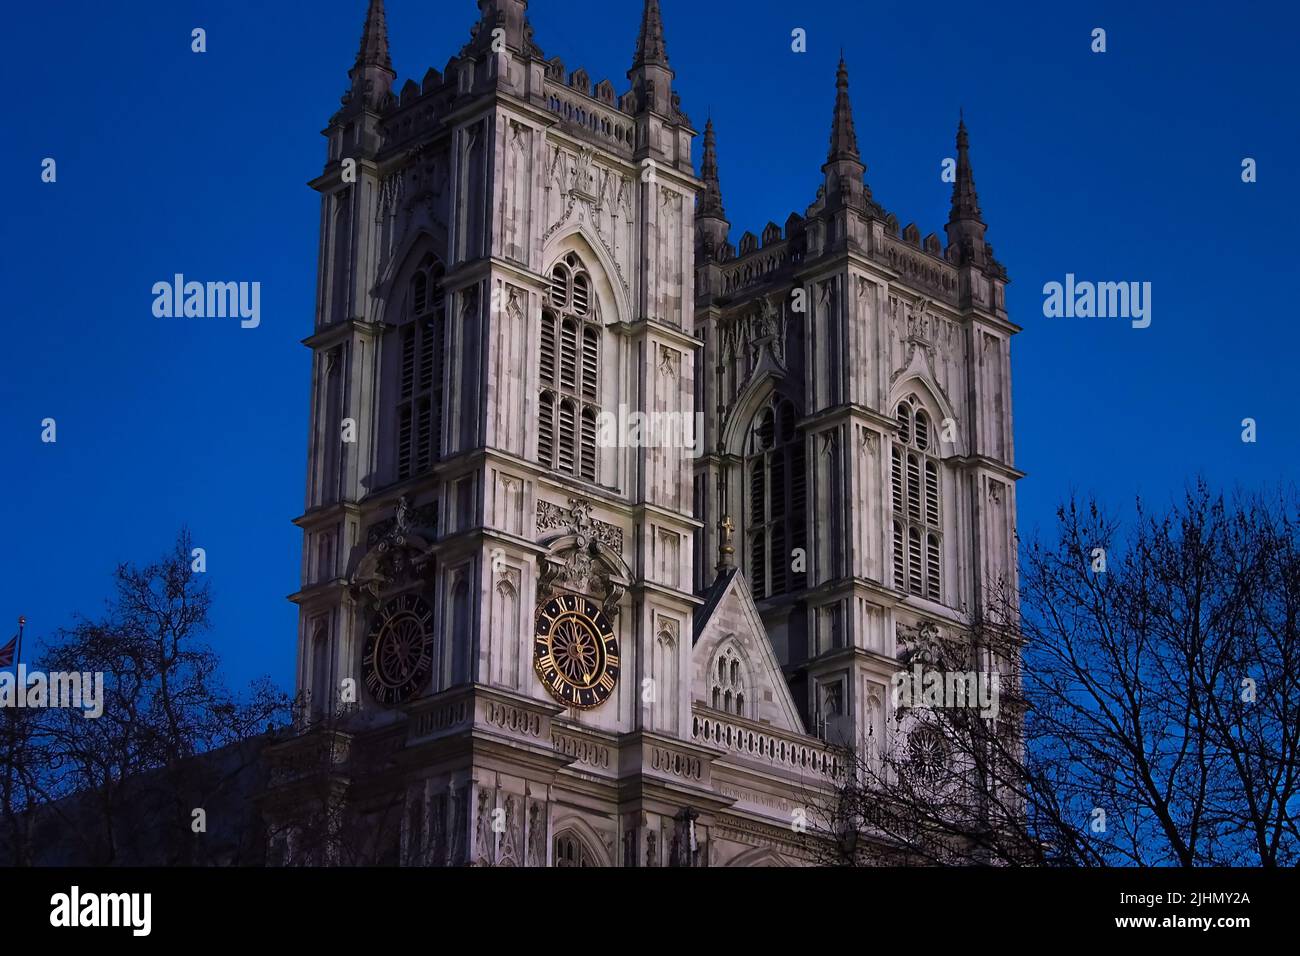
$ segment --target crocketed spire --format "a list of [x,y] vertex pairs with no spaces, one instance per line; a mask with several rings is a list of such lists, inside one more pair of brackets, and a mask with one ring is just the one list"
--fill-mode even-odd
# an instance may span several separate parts
[[627,75],[631,81],[635,100],[634,112],[652,111],[664,116],[681,118],[677,98],[672,88],[674,74],[669,64],[666,49],[664,25],[658,0],[646,0],[633,63]]
[[857,162],[861,161],[856,136],[849,93],[848,71],[845,61],[841,56],[837,73],[837,91],[827,163],[834,163],[847,160]]
[[836,96],[827,162],[821,167],[825,176],[824,195],[831,206],[859,207],[864,200],[870,198],[870,191],[864,181],[865,167],[859,152],[849,93],[848,70],[842,54],[837,69]]
[[992,248],[985,243],[986,228],[979,205],[969,154],[969,140],[963,117],[959,119],[956,141],[957,151],[957,163],[953,188],[950,217],[945,229],[949,242],[948,260],[960,264],[970,263],[982,268],[992,260]]
[[646,0],[633,63],[633,69],[647,65],[669,66],[667,55],[663,21],[658,0]]
[[396,77],[390,60],[385,11],[383,0],[369,0],[360,46],[355,64],[349,73],[352,84],[352,104],[368,109],[381,109],[386,100]]
[[701,167],[701,177],[705,187],[700,196],[696,217],[710,217],[725,219],[725,211],[723,206],[718,169],[716,149],[716,141],[713,124],[711,118],[707,121],[704,133],[704,143]]
[[954,223],[964,221],[983,222],[969,156],[969,140],[963,117],[959,122],[956,141],[957,151],[956,177],[953,188],[951,209],[949,222]]
[[389,49],[385,10],[383,0],[370,0],[356,64],[358,68],[366,66],[375,66],[392,72],[392,66]]

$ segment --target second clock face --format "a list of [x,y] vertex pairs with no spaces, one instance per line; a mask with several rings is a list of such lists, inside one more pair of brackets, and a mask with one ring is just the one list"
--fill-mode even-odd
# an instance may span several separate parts
[[425,688],[430,676],[432,667],[432,611],[426,602],[416,595],[407,594],[385,603],[376,616],[364,646],[362,665],[366,686],[375,699],[386,706],[392,706],[403,702]]
[[611,623],[598,605],[579,595],[563,594],[550,599],[537,610],[533,656],[535,669],[541,681],[556,700],[563,704],[581,709],[594,708],[605,702],[616,687],[620,665],[617,639]]

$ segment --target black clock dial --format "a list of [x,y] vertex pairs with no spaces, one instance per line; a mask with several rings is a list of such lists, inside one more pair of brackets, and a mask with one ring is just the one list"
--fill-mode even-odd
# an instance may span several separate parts
[[535,670],[547,690],[560,703],[581,709],[594,708],[604,703],[616,687],[620,664],[616,634],[608,618],[598,605],[579,595],[561,594],[542,604],[537,610],[533,656]]
[[404,702],[425,688],[432,672],[433,654],[432,610],[423,599],[413,594],[406,594],[387,602],[377,612],[364,645],[362,669],[366,686],[373,698],[386,707]]

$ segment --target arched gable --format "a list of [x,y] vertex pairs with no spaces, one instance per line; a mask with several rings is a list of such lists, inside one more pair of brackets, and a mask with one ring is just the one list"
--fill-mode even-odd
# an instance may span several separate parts
[[709,602],[707,617],[697,628],[698,636],[693,649],[692,699],[711,707],[710,667],[715,667],[721,652],[729,646],[738,648],[748,666],[753,706],[747,701],[745,718],[770,722],[776,728],[802,734],[806,732],[783,673],[743,575],[733,572],[725,582],[718,582],[724,591]]

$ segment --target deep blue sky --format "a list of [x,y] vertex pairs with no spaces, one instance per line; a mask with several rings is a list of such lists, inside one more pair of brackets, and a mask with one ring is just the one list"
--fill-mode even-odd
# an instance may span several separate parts
[[[1223,486],[1263,487],[1293,477],[1296,328],[1297,117],[1294,76],[1297,17],[1293,3],[868,3],[845,0],[663,0],[668,46],[684,107],[701,127],[710,110],[718,130],[722,182],[734,240],[812,202],[825,156],[840,46],[849,61],[858,135],[875,198],[907,222],[942,233],[950,189],[939,177],[963,105],[989,238],[1010,270],[1009,313],[1025,329],[1012,348],[1022,535],[1050,524],[1055,502],[1075,488],[1127,509],[1136,493],[1163,502],[1199,470]],[[73,0],[6,10],[4,212],[0,227],[7,328],[0,391],[4,549],[0,564],[0,643],[20,612],[37,638],[102,605],[116,561],[155,558],[187,524],[207,553],[216,606],[214,639],[236,683],[265,672],[291,687],[296,611],[284,598],[298,585],[300,535],[290,523],[303,503],[309,354],[298,342],[311,332],[319,204],[306,182],[321,170],[324,124],[337,107],[358,43],[365,1],[136,0],[127,5]],[[624,90],[642,4],[637,0],[533,0],[531,16],[542,49]],[[447,63],[478,16],[473,0],[388,0],[389,26],[399,83]],[[262,327],[243,331],[235,321],[154,319],[150,286],[178,271],[198,279],[261,281]],[[1069,272],[1082,278],[1153,282],[1153,326],[1139,332],[1120,320],[1042,318],[1042,285]],[[1247,415],[1259,420],[1259,444],[1242,444],[1239,423]],[[1109,52],[1092,55],[1089,32],[1107,28]],[[208,30],[208,53],[190,53],[192,27]],[[40,443],[42,418],[58,420],[58,444]],[[40,161],[58,160],[58,184],[40,183]],[[1258,160],[1259,183],[1241,183],[1240,161]],[[808,30],[808,53],[790,52],[792,28]]]

